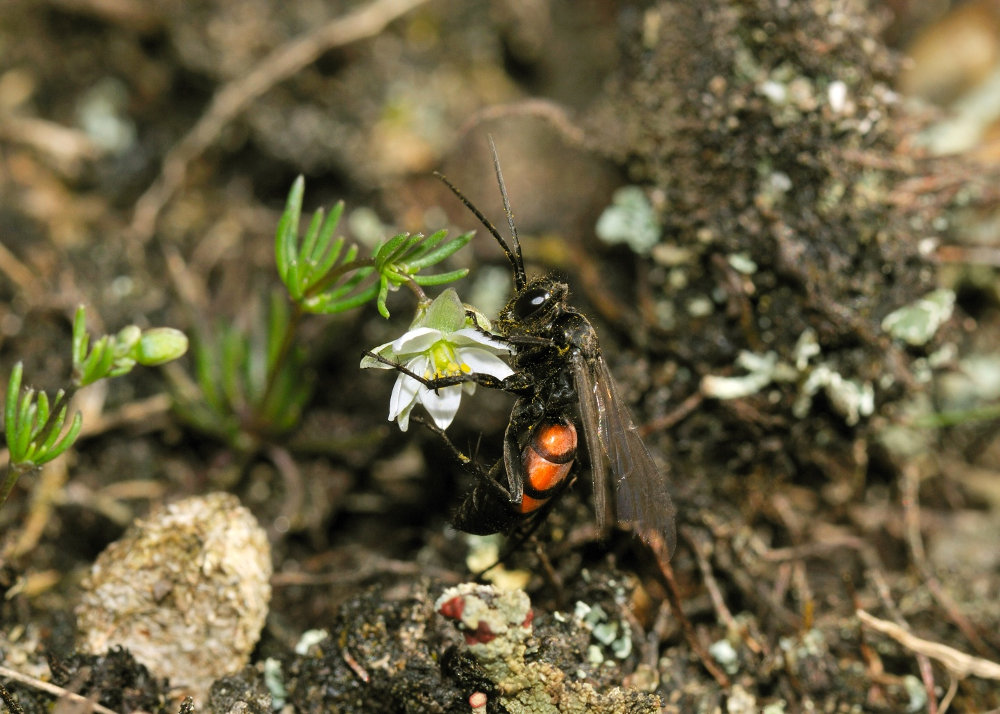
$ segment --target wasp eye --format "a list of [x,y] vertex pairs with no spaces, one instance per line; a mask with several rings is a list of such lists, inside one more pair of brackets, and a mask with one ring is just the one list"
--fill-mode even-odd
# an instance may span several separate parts
[[526,318],[543,308],[548,304],[552,296],[550,291],[544,288],[536,288],[525,292],[519,296],[514,305],[514,311],[519,318]]

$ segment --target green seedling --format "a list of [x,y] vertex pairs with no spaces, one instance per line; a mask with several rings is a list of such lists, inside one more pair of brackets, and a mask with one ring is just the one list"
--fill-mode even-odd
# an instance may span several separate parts
[[121,376],[131,371],[136,364],[149,366],[162,364],[182,356],[187,348],[187,338],[183,333],[172,328],[155,328],[145,331],[132,324],[114,335],[104,335],[92,342],[86,328],[85,307],[79,306],[74,316],[72,342],[72,373],[69,389],[59,389],[51,402],[46,392],[22,387],[23,366],[20,362],[16,364],[9,378],[4,410],[5,434],[9,455],[7,472],[0,487],[0,506],[4,503],[20,476],[32,472],[61,455],[75,443],[82,426],[82,415],[78,412],[67,423],[68,405],[76,391],[101,379]]

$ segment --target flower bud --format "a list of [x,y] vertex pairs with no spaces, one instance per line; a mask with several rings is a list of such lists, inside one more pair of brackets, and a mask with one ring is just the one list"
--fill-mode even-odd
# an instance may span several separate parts
[[165,363],[181,357],[188,349],[188,338],[184,333],[177,329],[166,327],[160,327],[148,330],[143,333],[133,354],[134,358],[141,364],[147,366],[153,366]]
[[461,302],[456,291],[452,288],[448,288],[437,297],[427,306],[425,311],[417,318],[411,327],[429,327],[447,333],[454,332],[465,327],[465,307]]
[[136,325],[128,325],[119,331],[115,337],[115,346],[116,354],[127,355],[133,350],[140,340],[142,336],[142,330]]

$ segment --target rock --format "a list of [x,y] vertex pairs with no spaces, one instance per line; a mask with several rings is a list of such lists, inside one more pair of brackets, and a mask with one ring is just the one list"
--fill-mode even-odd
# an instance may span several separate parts
[[83,584],[84,592],[76,611],[81,650],[99,655],[118,644],[128,649],[138,661],[203,703],[214,679],[239,671],[245,664],[258,639],[267,614],[272,570],[268,539],[252,515],[232,494],[214,493],[169,504],[136,521],[121,538],[100,554]]

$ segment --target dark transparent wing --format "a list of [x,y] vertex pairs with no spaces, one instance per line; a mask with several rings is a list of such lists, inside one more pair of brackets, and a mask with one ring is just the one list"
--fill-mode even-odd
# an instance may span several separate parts
[[575,386],[579,402],[579,409],[584,437],[586,442],[592,475],[596,517],[599,532],[605,534],[608,521],[612,514],[609,508],[609,497],[611,486],[608,481],[608,474],[606,465],[607,451],[601,442],[600,431],[600,408],[597,398],[593,375],[584,357],[579,352],[573,351],[571,359]]
[[[620,397],[614,379],[603,359],[598,357],[590,361],[592,400],[581,399],[581,408],[585,400],[595,402],[600,445],[609,462],[613,474],[612,487],[614,493],[615,515],[619,524],[629,524],[648,544],[662,543],[671,555],[676,544],[675,509],[669,491],[669,483],[666,471],[658,467],[650,455],[626,406]],[[598,457],[592,452],[591,460],[596,461]]]
[[504,437],[503,454],[505,469],[507,475],[510,498],[511,503],[519,504],[523,496],[523,477],[521,463],[521,450],[518,443],[516,434],[512,434],[511,423],[508,423]]

